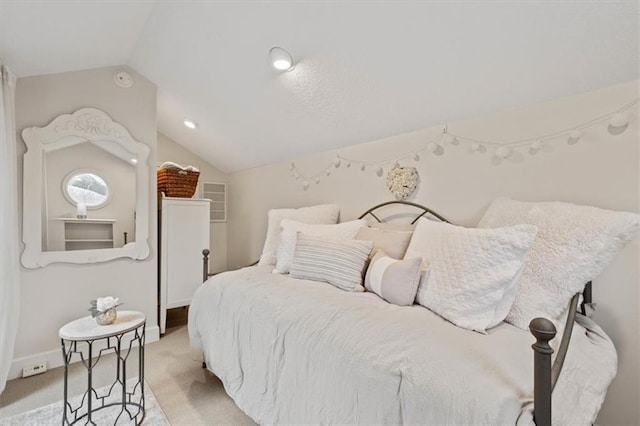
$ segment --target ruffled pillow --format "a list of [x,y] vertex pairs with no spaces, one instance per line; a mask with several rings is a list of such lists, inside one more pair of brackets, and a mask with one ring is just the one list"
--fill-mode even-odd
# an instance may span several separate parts
[[586,283],[595,279],[625,245],[640,234],[640,214],[613,211],[561,202],[523,202],[498,197],[489,208],[477,226],[484,228],[491,228],[522,224],[535,225],[539,230],[522,273],[519,289],[506,321],[523,329],[528,329],[529,322],[536,317],[559,318],[575,294],[581,292]]

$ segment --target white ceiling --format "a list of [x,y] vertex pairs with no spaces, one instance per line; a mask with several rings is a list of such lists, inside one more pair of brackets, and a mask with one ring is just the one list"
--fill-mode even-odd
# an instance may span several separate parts
[[[159,85],[158,114],[160,130],[224,171],[235,171],[319,151],[336,148],[481,114],[503,108],[582,92],[638,78],[639,46],[638,2],[624,2],[274,2],[138,2],[134,1],[68,2],[10,2],[2,0],[0,57],[20,76],[42,74],[126,63]],[[276,44],[291,52],[297,65],[293,71],[279,74],[270,67],[267,51]],[[186,115],[199,123],[197,131],[187,130],[181,122]]]

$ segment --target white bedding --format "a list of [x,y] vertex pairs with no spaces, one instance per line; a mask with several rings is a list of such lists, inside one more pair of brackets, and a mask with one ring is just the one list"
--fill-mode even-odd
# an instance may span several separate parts
[[[484,335],[456,327],[421,306],[400,307],[385,302],[374,294],[345,292],[325,283],[297,280],[284,275],[271,274],[271,266],[257,266],[215,276],[197,290],[189,314],[189,332],[192,344],[204,352],[208,368],[221,379],[227,392],[244,412],[260,424],[477,424],[532,424],[533,366],[532,335],[504,322]],[[564,367],[553,395],[553,423],[560,425],[592,424],[616,371],[617,357],[612,343],[600,328],[587,318],[580,317],[581,325],[576,325]]]

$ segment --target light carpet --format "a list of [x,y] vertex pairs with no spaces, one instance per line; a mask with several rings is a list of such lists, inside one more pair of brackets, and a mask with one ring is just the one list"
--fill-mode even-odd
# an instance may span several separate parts
[[[217,377],[201,367],[201,353],[190,349],[187,327],[183,326],[168,328],[166,333],[159,341],[145,345],[145,379],[149,386],[144,389],[152,390],[156,399],[172,426],[225,424],[230,425],[256,425],[253,421],[240,410],[226,393],[222,384]],[[36,376],[8,381],[5,390],[0,396],[0,418],[8,418],[52,403],[62,399],[63,383],[63,367],[58,367]],[[113,382],[116,360],[113,354],[104,355],[94,372],[94,382],[96,387],[104,386]],[[86,387],[86,370],[80,362],[70,365],[69,372],[70,394],[81,394]],[[132,376],[138,373],[128,369]]]
[[[0,426],[32,426],[59,425],[62,423],[63,401],[61,400],[56,402],[22,413],[6,418],[0,420]],[[148,384],[145,381],[145,416],[142,424],[152,426],[168,426],[169,422],[164,414]],[[112,425],[114,421],[120,411],[120,407],[110,407],[93,412],[92,421],[97,425]],[[80,406],[83,394],[69,398],[69,403],[74,408]],[[105,395],[109,390],[109,385],[96,390],[98,395]],[[118,424],[131,424],[124,417],[119,420]],[[86,413],[86,408],[79,412]],[[111,398],[107,402],[112,402]]]

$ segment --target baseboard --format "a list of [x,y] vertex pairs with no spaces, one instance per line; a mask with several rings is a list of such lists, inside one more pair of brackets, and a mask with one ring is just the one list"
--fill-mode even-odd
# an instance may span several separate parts
[[[11,366],[8,377],[8,380],[10,380],[22,377],[22,371],[25,366],[29,366],[39,362],[46,362],[47,370],[62,366],[63,364],[63,360],[61,348],[51,350],[14,359]],[[159,328],[157,325],[152,327],[146,327],[145,334],[145,344],[153,343],[159,340]],[[72,359],[72,363],[80,361],[79,355]]]

